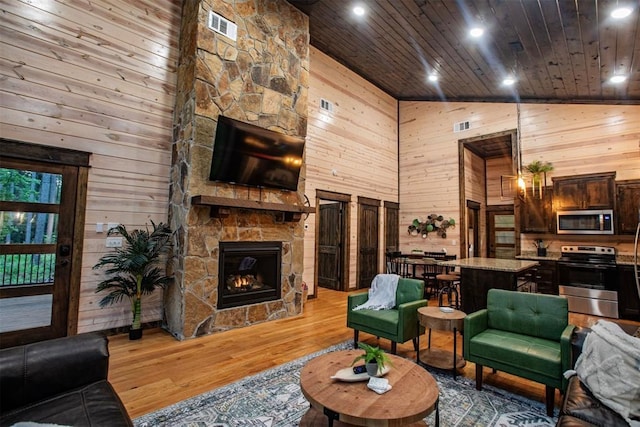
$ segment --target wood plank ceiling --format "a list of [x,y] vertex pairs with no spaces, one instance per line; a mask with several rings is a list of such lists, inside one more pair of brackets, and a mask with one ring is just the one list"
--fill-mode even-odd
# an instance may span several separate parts
[[[640,104],[640,8],[637,0],[344,0],[288,0],[309,16],[311,44],[399,100],[436,100],[504,102],[556,102],[565,103]],[[614,6],[626,4],[634,8],[632,15],[616,21],[609,16]],[[467,33],[472,24],[480,24],[487,30],[481,39],[472,39]],[[615,85],[608,81],[613,74],[627,74],[628,78],[623,84]],[[354,15],[352,9],[357,3],[363,6],[366,15],[359,17]],[[517,83],[509,87],[502,84],[503,79],[512,73]],[[430,72],[439,76],[437,85],[427,81]]]

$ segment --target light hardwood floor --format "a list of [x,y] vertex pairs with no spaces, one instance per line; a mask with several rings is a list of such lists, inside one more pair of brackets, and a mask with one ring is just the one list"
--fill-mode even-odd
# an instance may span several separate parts
[[[297,358],[353,338],[353,331],[346,327],[346,302],[348,293],[333,291],[320,288],[317,298],[308,300],[303,315],[287,319],[279,320],[184,341],[178,341],[163,329],[144,330],[144,337],[139,341],[129,341],[126,334],[109,337],[110,361],[109,379],[125,404],[130,416],[134,418]],[[493,374],[485,367],[485,384],[490,384],[539,401],[544,402],[544,386],[500,372]],[[432,347],[452,349],[452,333],[433,330]],[[576,325],[591,326],[598,318],[593,316],[570,314],[570,322]],[[405,344],[398,345],[398,354],[405,357],[416,358],[411,341]],[[475,366],[470,362],[460,371],[465,377],[474,378]],[[372,344],[377,342],[375,337],[361,332],[360,339]],[[390,342],[382,338],[379,344],[389,351]],[[421,339],[421,348],[426,348],[426,339]],[[556,404],[560,404],[560,395],[556,392]],[[437,305],[432,299],[429,305]],[[457,346],[461,349],[461,337]]]

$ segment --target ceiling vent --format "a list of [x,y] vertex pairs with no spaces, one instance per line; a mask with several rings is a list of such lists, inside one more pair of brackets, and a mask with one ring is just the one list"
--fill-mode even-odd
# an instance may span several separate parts
[[454,133],[465,131],[470,129],[470,122],[468,121],[464,121],[462,122],[454,123],[454,128],[453,126]]
[[229,38],[235,42],[237,38],[237,25],[221,16],[211,11],[210,10],[209,17],[208,27],[214,31],[223,35]]
[[320,104],[320,108],[325,111],[328,112],[333,112],[333,103],[325,99],[322,99],[321,97]]

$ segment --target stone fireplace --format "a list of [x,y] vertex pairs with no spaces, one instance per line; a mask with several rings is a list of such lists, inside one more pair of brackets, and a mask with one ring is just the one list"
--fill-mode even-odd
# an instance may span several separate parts
[[[309,40],[308,17],[284,0],[199,0],[183,2],[172,152],[171,196],[169,218],[177,240],[173,266],[175,283],[164,292],[165,326],[178,339],[191,338],[267,321],[298,315],[302,312],[303,230],[299,207],[303,205],[305,168],[304,159],[297,191],[246,187],[209,181],[215,133],[219,114],[288,135],[305,137],[307,125],[307,101],[309,70]],[[206,26],[210,10],[238,25],[236,42],[214,32]],[[277,241],[279,258],[272,267],[263,268],[262,247],[272,245]],[[253,247],[248,254],[236,255],[233,250],[248,243]],[[240,265],[246,257],[244,267],[254,262],[261,270],[240,271]],[[240,284],[235,290],[227,282],[230,275],[239,276]]]
[[281,285],[280,275],[282,242],[220,242],[218,300],[217,308],[221,309],[280,299]]

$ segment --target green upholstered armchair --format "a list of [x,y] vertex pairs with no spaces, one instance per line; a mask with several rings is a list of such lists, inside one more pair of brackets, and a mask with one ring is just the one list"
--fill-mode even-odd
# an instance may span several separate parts
[[565,297],[492,289],[488,291],[487,308],[468,315],[464,321],[464,359],[476,363],[476,387],[479,391],[482,387],[482,367],[486,366],[544,384],[546,388],[546,406],[548,415],[553,416],[555,389],[565,390],[567,382],[562,373],[571,368],[571,349],[570,340],[574,327],[568,324],[568,305]]
[[383,337],[392,341],[391,351],[395,354],[398,342],[403,343],[411,339],[414,339],[414,346],[418,345],[415,339],[419,334],[424,333],[424,327],[418,327],[417,308],[427,305],[427,300],[423,299],[424,285],[421,280],[399,278],[396,294],[396,306],[389,310],[373,310],[369,309],[353,310],[353,308],[364,303],[368,300],[368,292],[348,295],[347,327],[354,329],[354,348],[357,344],[360,330],[379,337]]

